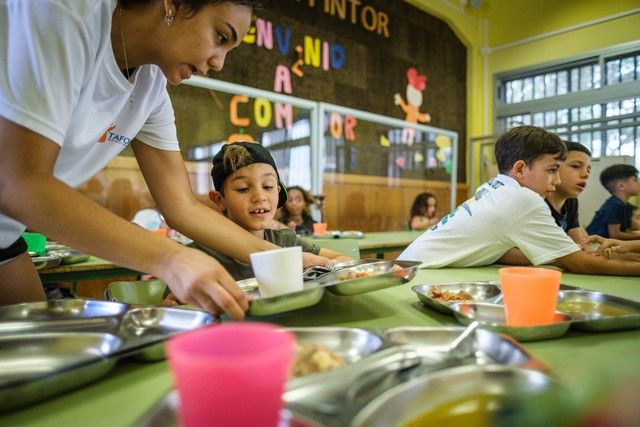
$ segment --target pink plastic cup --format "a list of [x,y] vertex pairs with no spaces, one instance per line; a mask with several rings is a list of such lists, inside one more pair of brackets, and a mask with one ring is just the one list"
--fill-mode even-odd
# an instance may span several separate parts
[[247,322],[216,325],[177,336],[168,341],[167,354],[181,401],[179,412],[182,425],[186,427],[214,426],[244,426],[248,427],[277,426],[280,412],[283,406],[282,398],[294,354],[294,335],[269,324]]
[[499,269],[499,274],[504,300],[506,323],[510,326],[532,326],[553,323],[554,319],[561,276],[561,271],[551,269],[530,267],[509,267]]

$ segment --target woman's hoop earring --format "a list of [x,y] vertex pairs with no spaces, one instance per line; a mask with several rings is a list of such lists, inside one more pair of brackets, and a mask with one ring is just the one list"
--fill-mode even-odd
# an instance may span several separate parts
[[169,13],[165,15],[165,23],[169,26],[171,25],[174,19],[174,18],[173,14]]

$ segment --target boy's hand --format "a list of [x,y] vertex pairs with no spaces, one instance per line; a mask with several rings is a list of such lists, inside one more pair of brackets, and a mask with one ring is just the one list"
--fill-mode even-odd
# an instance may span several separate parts
[[585,248],[586,252],[600,256],[604,256],[607,258],[612,258],[614,252],[623,253],[627,251],[621,246],[621,241],[613,239],[607,239],[597,235],[593,235],[585,238],[582,243]]
[[245,295],[225,269],[214,259],[195,249],[181,247],[178,252],[170,255],[160,277],[165,280],[179,301],[198,306],[216,315],[226,312],[235,320],[243,320],[249,304]]
[[322,266],[326,266],[331,263],[333,263],[333,260],[322,256],[317,255],[307,252],[303,252],[303,267],[315,266],[317,265]]

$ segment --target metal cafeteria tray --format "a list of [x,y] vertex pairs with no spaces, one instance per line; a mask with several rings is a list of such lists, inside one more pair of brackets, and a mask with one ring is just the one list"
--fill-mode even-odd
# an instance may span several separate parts
[[572,327],[588,331],[606,331],[636,328],[640,327],[640,303],[638,302],[601,293],[583,290],[561,290],[558,295],[557,310],[572,316]]
[[449,306],[453,303],[462,302],[462,300],[452,301],[447,301],[430,297],[430,293],[434,287],[439,287],[442,291],[453,292],[465,291],[473,297],[471,300],[465,300],[465,302],[495,302],[497,298],[501,297],[501,291],[498,282],[490,281],[473,281],[471,282],[454,282],[439,284],[426,284],[413,286],[412,289],[417,295],[420,300],[427,306],[445,314],[449,314],[453,315],[453,312]]
[[300,328],[286,328],[295,335],[297,344],[301,346],[313,344],[318,345],[327,350],[336,353],[342,357],[346,366],[356,362],[380,350],[384,344],[382,337],[370,331],[356,328],[330,327],[298,327]]
[[[470,407],[478,411],[486,411],[486,421],[482,422],[485,417],[473,418],[480,425],[523,425],[523,420],[518,417],[517,406],[508,406],[513,410],[501,412],[500,423],[492,422],[490,415],[496,415],[504,403],[530,403],[550,400],[559,396],[562,389],[560,385],[547,375],[537,371],[506,366],[497,366],[465,366],[428,374],[393,388],[378,397],[361,410],[348,425],[352,427],[374,427],[426,425],[447,425],[454,414],[467,413]],[[440,407],[445,411],[436,411]]]
[[[133,425],[136,427],[180,427],[178,412],[180,404],[180,399],[177,390],[172,390],[156,402],[154,406]],[[280,419],[278,423],[278,427],[323,427],[309,419],[304,418],[283,408],[280,413]],[[212,420],[215,420],[215,416],[212,416]]]
[[336,295],[345,296],[360,294],[402,284],[411,281],[415,276],[417,269],[421,262],[417,261],[381,261],[357,265],[326,274],[315,280],[321,285],[326,287],[328,291]]
[[214,323],[214,317],[208,313],[200,311],[161,307],[149,307],[133,308],[125,304],[106,301],[70,299],[12,305],[0,308],[0,336],[19,334],[36,334],[44,332],[74,333],[87,332],[110,333],[122,339],[122,345],[113,355],[118,357],[133,355],[142,360],[158,360],[164,358],[162,343],[173,334],[194,329]]
[[61,392],[95,380],[108,372],[115,364],[117,359],[108,357],[122,347],[122,341],[119,337],[105,333],[67,333],[42,332],[38,333],[13,335],[0,335],[0,398],[0,411],[11,409],[53,396]]
[[[460,360],[462,363],[479,365],[496,364],[543,370],[547,370],[546,366],[527,352],[519,343],[507,336],[483,329],[477,329],[463,345],[466,344],[461,353],[467,352],[468,356]],[[386,340],[395,345],[409,345],[416,349],[420,354],[427,354],[432,357],[439,354],[444,358],[449,356],[445,353],[449,350],[448,345],[462,333],[465,328],[453,326],[445,327],[429,327],[407,326],[388,329],[381,334]]]
[[485,303],[455,303],[450,306],[453,311],[456,318],[461,324],[467,325],[477,319],[483,328],[500,333],[503,333],[511,336],[522,342],[529,341],[543,340],[557,338],[565,334],[571,325],[571,316],[560,312],[556,312],[556,316],[553,323],[543,325],[522,327],[506,325],[504,305]]
[[73,249],[58,249],[56,250],[49,250],[48,254],[59,257],[61,260],[60,264],[66,265],[70,264],[74,264],[86,261],[90,258],[90,255]]
[[247,312],[248,316],[267,316],[286,312],[315,305],[320,301],[324,293],[324,288],[320,287],[317,282],[312,281],[304,283],[304,289],[301,291],[265,298],[260,296],[257,280],[254,278],[249,278],[243,280],[237,281],[238,286],[252,299],[250,306]]
[[37,271],[38,270],[55,267],[61,263],[61,258],[57,256],[50,254],[46,254],[48,255],[32,257],[33,264]]

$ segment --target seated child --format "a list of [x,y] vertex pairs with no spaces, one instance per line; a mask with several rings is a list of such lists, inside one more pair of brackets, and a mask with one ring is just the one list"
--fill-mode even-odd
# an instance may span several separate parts
[[[337,252],[318,247],[303,240],[292,229],[276,230],[267,228],[272,222],[277,209],[287,201],[287,190],[280,180],[276,165],[268,150],[256,143],[236,142],[231,144],[226,144],[214,158],[211,173],[215,190],[209,192],[210,199],[228,218],[253,234],[282,247],[302,246],[303,252],[310,252],[337,261],[346,261],[352,258]],[[195,247],[216,258],[237,281],[254,276],[251,265],[223,255],[211,249],[195,243]]]
[[640,195],[640,184],[638,180],[638,171],[634,166],[623,164],[616,164],[604,169],[600,176],[601,184],[612,194],[596,213],[591,223],[587,228],[587,233],[622,240],[629,240],[640,239],[640,233],[631,231],[633,211],[633,206],[627,202],[633,196]]
[[437,200],[433,193],[425,192],[416,196],[410,211],[411,218],[410,221],[410,230],[424,230],[438,222],[439,218],[436,214]]
[[311,215],[310,205],[314,203],[314,200],[310,193],[298,186],[292,186],[287,189],[288,194],[288,198],[281,211],[277,219],[288,227],[295,230],[297,234],[305,235],[309,235],[313,233],[313,223],[315,223]]
[[479,187],[475,195],[446,216],[437,224],[417,238],[398,258],[402,260],[417,260],[423,262],[422,266],[435,268],[444,266],[465,267],[489,265],[497,261],[511,248],[518,247],[533,265],[551,263],[574,273],[625,275],[635,276],[640,274],[640,263],[589,255],[584,252],[554,221],[544,200],[560,182],[559,175],[560,162],[566,157],[566,146],[556,135],[534,126],[520,126],[509,130],[498,138],[495,145],[495,155],[500,173],[496,177]]

